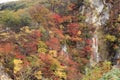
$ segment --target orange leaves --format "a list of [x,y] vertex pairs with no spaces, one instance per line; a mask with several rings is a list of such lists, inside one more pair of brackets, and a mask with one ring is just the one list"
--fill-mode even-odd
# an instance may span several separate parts
[[0,52],[3,52],[3,48],[0,47]]
[[13,50],[13,48],[12,44],[8,43],[4,45],[4,49],[6,53],[8,53]]
[[82,38],[76,37],[71,37],[70,40],[72,41],[76,41],[81,42],[82,40]]
[[55,28],[51,28],[51,30],[52,30],[54,34],[58,35],[58,38],[63,39],[65,38],[62,30]]
[[14,47],[12,43],[1,43],[0,46],[0,52],[5,53],[9,53],[13,51],[14,49]]
[[72,16],[63,16],[64,23],[65,22],[71,22],[72,20]]
[[58,39],[59,38],[51,38],[50,40],[46,42],[46,43],[50,49],[59,50],[60,48],[60,43]]

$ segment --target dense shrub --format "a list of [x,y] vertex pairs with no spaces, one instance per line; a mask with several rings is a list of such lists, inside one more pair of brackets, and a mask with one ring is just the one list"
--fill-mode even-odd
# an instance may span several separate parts
[[104,74],[100,80],[119,80],[120,78],[120,74],[119,76],[120,72],[120,69],[116,68],[114,68],[108,72]]

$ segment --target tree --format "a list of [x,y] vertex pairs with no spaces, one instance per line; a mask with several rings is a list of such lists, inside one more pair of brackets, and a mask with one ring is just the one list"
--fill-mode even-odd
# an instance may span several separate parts
[[43,7],[44,6],[36,5],[38,6],[33,6],[29,11],[30,14],[33,20],[39,24],[43,24],[44,25],[48,24],[48,23],[50,12],[47,8]]
[[[13,11],[6,10],[2,12],[1,11],[0,20],[0,24],[4,24],[6,27],[10,27],[11,29],[15,31],[19,31],[20,28],[24,26],[29,26],[31,23],[31,19],[28,13],[27,13],[23,11],[22,10],[22,14],[20,11],[15,12]],[[18,15],[18,13],[19,13],[19,14]]]

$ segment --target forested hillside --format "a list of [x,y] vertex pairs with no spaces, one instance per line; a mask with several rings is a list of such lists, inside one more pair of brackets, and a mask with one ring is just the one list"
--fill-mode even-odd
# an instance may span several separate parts
[[[99,5],[93,5],[92,0],[20,0],[20,1],[5,3],[0,4],[0,61],[0,65],[4,66],[4,72],[7,73],[11,80],[119,80],[120,78],[120,74],[119,76],[120,71],[118,67],[120,63],[120,40],[119,36],[120,26],[120,12],[119,6],[120,8],[120,0],[113,1],[115,0],[98,0],[97,2],[104,6],[102,9],[103,15],[107,14],[110,16],[104,22],[100,21],[105,24],[99,25],[93,25],[98,22],[96,18],[96,20],[93,24],[90,15],[100,17],[101,21],[103,18],[103,16],[101,20],[102,11],[99,15],[96,11],[101,12],[93,7]],[[1,76],[2,73],[0,73],[0,80],[4,80]],[[108,4],[112,5],[112,7],[108,8]],[[110,12],[105,12],[108,10]],[[98,38],[98,43],[96,42]],[[95,1],[97,0],[93,0],[93,2]]]

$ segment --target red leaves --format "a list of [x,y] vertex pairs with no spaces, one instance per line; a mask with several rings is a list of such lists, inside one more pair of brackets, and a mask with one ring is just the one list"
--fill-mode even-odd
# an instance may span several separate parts
[[79,24],[77,23],[71,23],[67,25],[68,31],[70,35],[75,36],[76,36],[79,30]]
[[87,38],[86,42],[89,46],[90,45],[92,44],[92,40],[88,39]]
[[59,50],[60,48],[60,43],[58,39],[59,38],[51,38],[50,40],[46,42],[46,43],[50,49]]
[[[32,69],[34,69],[34,66],[37,71],[39,69],[42,73],[43,76],[47,78],[51,78],[54,77],[53,80],[60,80],[60,78],[58,76],[54,75],[54,71],[57,70],[56,65],[62,67],[63,67],[67,77],[67,80],[71,80],[71,79],[75,80],[79,80],[80,76],[79,75],[81,66],[85,66],[83,65],[88,63],[87,62],[86,57],[91,50],[91,45],[90,47],[91,42],[90,40],[86,40],[85,48],[84,46],[82,46],[82,44],[84,45],[85,44],[81,42],[84,37],[80,37],[82,29],[83,29],[79,24],[78,16],[77,12],[67,12],[67,16],[66,14],[61,14],[65,16],[62,16],[57,13],[52,13],[52,12],[49,14],[50,11],[48,9],[44,8],[41,6],[37,6],[32,9],[30,14],[34,21],[43,26],[44,27],[39,29],[41,30],[31,29],[30,33],[23,33],[24,31],[20,33],[15,33],[14,38],[14,40],[12,37],[13,42],[12,42],[13,44],[8,43],[6,44],[0,45],[0,52],[11,53],[9,52],[13,51],[15,58],[22,60],[23,64],[22,64],[23,66],[30,65],[28,66]],[[75,6],[74,4],[70,4],[70,6],[66,4],[67,8],[69,6],[69,10],[72,10]],[[39,48],[43,50],[45,49],[46,50],[43,55],[43,53],[39,53]],[[65,43],[67,47],[63,48],[64,50],[59,49],[64,45]],[[31,57],[29,61],[27,58],[32,55],[36,56],[35,57]],[[30,64],[31,66],[34,61],[38,66],[35,65],[31,67]],[[84,48],[84,52],[80,52],[81,48],[81,47]],[[76,47],[78,43],[78,48],[80,45],[80,49],[78,50]],[[75,52],[71,49],[75,48],[76,50]],[[41,44],[39,45],[40,40],[43,44],[43,45]],[[13,45],[17,47],[14,49]],[[49,36],[51,38],[48,40]],[[38,54],[39,56],[41,58],[38,58]],[[83,33],[84,35],[84,30]],[[16,42],[13,41],[15,40]],[[52,51],[51,53],[49,52]]]
[[35,53],[37,50],[37,43],[33,41],[34,42],[28,42],[24,43],[24,45],[23,46],[27,53]]
[[45,77],[52,77],[54,74],[52,70],[51,69],[52,62],[53,63],[55,62],[53,61],[51,56],[48,54],[46,54],[40,53],[39,58],[40,56],[41,61],[44,62],[44,65],[42,65],[43,67],[42,66],[41,70]]
[[22,59],[26,58],[25,57],[25,56],[19,53],[16,53],[15,58]]
[[87,51],[91,51],[91,49],[92,51],[91,46],[85,46],[85,50]]
[[52,20],[53,19],[58,23],[62,23],[63,22],[63,18],[58,14],[55,13],[51,15]]

